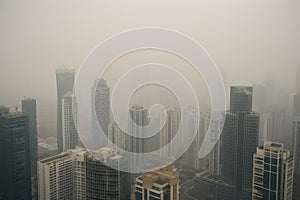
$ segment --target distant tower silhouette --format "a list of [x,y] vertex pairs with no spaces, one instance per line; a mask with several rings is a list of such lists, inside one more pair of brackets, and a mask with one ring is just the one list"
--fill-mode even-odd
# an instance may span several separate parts
[[63,150],[63,145],[62,126],[62,103],[63,97],[67,92],[72,91],[73,91],[74,79],[74,73],[75,73],[74,69],[57,69],[56,71],[57,91],[57,137],[58,149],[58,153],[62,152]]
[[62,108],[63,124],[62,122],[63,128],[62,132],[63,134],[63,149],[64,151],[68,149],[73,149],[77,146],[78,142],[78,136],[76,128],[76,121],[77,121],[74,117],[78,116],[77,115],[77,109],[76,98],[73,94],[72,92],[68,92],[68,93],[64,95],[62,102]]

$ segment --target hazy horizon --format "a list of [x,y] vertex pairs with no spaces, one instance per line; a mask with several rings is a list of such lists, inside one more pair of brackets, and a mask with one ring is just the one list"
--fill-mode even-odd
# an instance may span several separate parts
[[280,1],[261,1],[257,0],[244,2],[236,0],[222,1],[218,0],[210,1],[151,1],[93,1],[85,2],[66,0],[68,1],[9,1],[3,0],[0,4],[0,64],[1,68],[0,79],[0,104],[11,106],[20,105],[23,97],[37,98],[38,107],[39,123],[50,127],[56,124],[56,90],[55,69],[59,67],[75,68],[77,69],[93,48],[108,37],[123,31],[139,27],[160,27],[173,29],[188,35],[204,46],[217,65],[220,69],[227,86],[231,84],[246,84],[263,83],[270,80],[275,80],[275,87],[289,94],[293,94],[295,87],[295,68],[300,65],[300,2],[296,0]]

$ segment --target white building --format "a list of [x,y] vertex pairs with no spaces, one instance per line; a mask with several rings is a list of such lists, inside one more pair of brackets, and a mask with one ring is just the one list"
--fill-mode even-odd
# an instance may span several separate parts
[[258,147],[253,160],[253,175],[252,200],[262,200],[266,199],[279,200],[292,200],[293,188],[293,162],[293,158],[288,150],[284,149],[284,144],[266,141],[263,147]]
[[73,117],[76,117],[77,113],[76,98],[72,93],[73,92],[68,92],[63,96],[62,105],[62,124],[63,144],[63,149],[64,151],[68,149],[73,149],[77,146],[78,142],[78,134],[76,128],[76,119]]
[[39,199],[45,200],[56,199],[61,199],[70,200],[74,199],[73,186],[73,175],[72,177],[73,169],[73,163],[69,153],[64,152],[55,156],[38,161],[38,193]]
[[[91,200],[95,199],[100,200],[114,199],[115,200],[126,200],[130,199],[130,193],[129,174],[115,169],[120,169],[120,164],[125,162],[121,162],[122,156],[116,152],[115,148],[111,147],[103,147],[94,152],[93,155],[83,148],[71,149],[58,155],[38,161],[38,175],[39,199],[47,200],[53,199],[76,200],[82,200],[86,199]],[[109,167],[103,163],[106,163],[114,168]]]
[[152,172],[148,172],[144,174],[136,179],[135,192],[135,200],[179,200],[179,176],[173,168],[172,166],[168,166],[166,167]]

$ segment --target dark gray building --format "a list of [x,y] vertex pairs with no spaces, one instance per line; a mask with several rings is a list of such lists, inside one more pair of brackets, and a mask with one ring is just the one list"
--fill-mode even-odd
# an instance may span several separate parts
[[2,105],[0,105],[0,116],[1,114],[5,114],[9,113],[9,108],[6,107]]
[[253,90],[252,86],[231,86],[230,93],[230,111],[233,112],[252,112],[252,102]]
[[220,140],[220,176],[212,176],[212,174],[204,174],[197,178],[196,178],[194,183],[196,192],[205,197],[202,199],[220,199],[224,200],[241,199],[246,200],[251,199],[252,189],[253,154],[254,154],[258,145],[259,131],[259,114],[252,112],[252,86],[232,86],[230,94],[230,111],[226,112],[226,116]]
[[[112,147],[104,147],[99,150],[100,155],[100,160],[96,159],[93,155],[89,154],[85,155],[85,162],[86,170],[85,174],[86,186],[86,199],[91,200],[128,200],[131,198],[130,185],[130,174],[116,169],[120,169],[122,161],[120,160],[124,159],[121,155],[112,153]],[[102,163],[106,162],[109,166]],[[113,166],[114,168],[108,167]]]
[[33,198],[37,200],[37,187],[38,189],[37,180],[37,164],[38,156],[37,127],[37,118],[36,103],[36,99],[28,98],[22,100],[22,110],[28,117],[28,129],[29,139],[30,149],[31,175]]
[[36,178],[37,174],[37,162],[38,158],[37,143],[37,121],[36,104],[36,100],[34,99],[29,98],[27,99],[23,99],[22,102],[22,110],[28,117],[28,130],[29,134],[30,150],[31,169],[32,173],[31,173],[33,178]]
[[63,150],[63,145],[62,126],[62,100],[64,95],[68,92],[73,91],[74,79],[74,73],[75,73],[74,69],[57,69],[56,71],[57,91],[57,137],[58,149],[58,153],[62,152]]
[[238,199],[251,199],[252,177],[252,169],[253,155],[255,152],[258,145],[259,129],[259,114],[252,112],[252,86],[231,86],[230,107],[231,111],[227,112],[221,138],[220,160],[221,165],[220,174],[224,181],[235,186],[236,188],[236,195]]
[[32,199],[31,188],[31,179],[29,138],[28,127],[28,116],[21,112],[11,113],[1,114],[0,119],[0,161],[0,199],[11,199],[30,200]]
[[206,172],[204,172],[198,177],[194,179],[195,196],[199,199],[202,200],[229,200],[236,199],[236,190],[234,186],[225,182],[223,179],[217,176],[213,176]]

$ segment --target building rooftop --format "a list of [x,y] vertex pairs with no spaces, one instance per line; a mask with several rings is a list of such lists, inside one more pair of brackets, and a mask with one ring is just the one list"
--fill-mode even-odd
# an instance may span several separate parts
[[138,179],[143,181],[143,187],[146,188],[152,188],[153,186],[158,187],[164,187],[169,184],[170,185],[174,185],[178,183],[179,181],[179,176],[172,166],[168,166],[161,169],[143,174],[140,178]]

